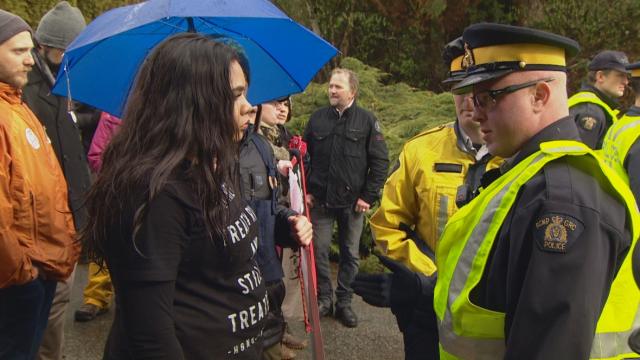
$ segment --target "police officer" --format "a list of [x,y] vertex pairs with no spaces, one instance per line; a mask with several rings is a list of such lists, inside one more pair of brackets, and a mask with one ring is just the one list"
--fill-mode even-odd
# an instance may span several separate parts
[[352,70],[337,68],[332,71],[328,91],[330,106],[321,108],[312,114],[304,132],[304,139],[307,143],[310,163],[307,179],[307,201],[313,221],[318,289],[318,303],[321,316],[331,315],[333,311],[333,295],[329,263],[329,249],[332,237],[334,221],[338,223],[338,239],[340,255],[336,294],[337,299],[335,315],[346,327],[356,327],[358,322],[351,305],[353,291],[351,285],[358,271],[359,251],[359,242],[363,226],[364,214],[378,199],[380,190],[386,179],[388,168],[388,153],[379,122],[372,113],[357,105],[358,83],[357,75]]
[[[634,194],[636,199],[640,199],[640,156],[640,62],[637,62],[626,67],[631,73],[630,85],[635,95],[635,104],[631,106],[623,117],[609,128],[605,137],[603,145],[603,151],[605,158],[609,165],[620,170],[628,178],[630,187]],[[626,174],[635,174],[635,176],[629,176]]]
[[626,67],[629,63],[626,55],[618,51],[605,50],[597,54],[589,64],[587,81],[582,87],[579,92],[570,97],[568,104],[570,108],[570,115],[575,117],[582,141],[593,149],[600,149],[606,131],[617,119],[619,113],[617,100],[624,95],[625,88],[628,83],[628,71]]
[[[607,132],[603,144],[603,154],[606,162],[620,173],[623,178],[627,180],[637,202],[640,197],[640,156],[640,61],[626,67],[631,73],[630,86],[634,92],[635,96],[635,104],[629,108],[625,115],[611,126]],[[633,259],[634,273],[637,283],[640,284],[640,248],[636,248]],[[636,331],[629,340],[629,344],[634,351],[640,352],[640,334]]]
[[625,342],[635,325],[639,294],[631,276],[630,262],[625,260],[638,235],[638,215],[634,210],[633,196],[623,180],[582,142],[575,122],[568,112],[566,88],[566,59],[578,51],[578,44],[571,39],[534,29],[482,22],[464,30],[466,78],[454,87],[454,91],[473,91],[474,113],[490,153],[509,159],[498,169],[489,171],[483,177],[482,191],[472,201],[451,217],[437,246],[436,257],[438,276],[434,297],[434,307],[438,321],[441,358],[568,359],[601,359],[636,356]]
[[[418,299],[414,293],[425,293],[431,298],[436,271],[434,256],[430,257],[424,253],[433,253],[436,243],[449,217],[463,204],[468,201],[473,189],[479,186],[479,181],[486,168],[495,168],[502,160],[491,156],[482,141],[478,123],[473,120],[473,105],[470,94],[454,95],[456,121],[421,133],[411,139],[405,144],[397,166],[385,184],[380,206],[370,221],[376,244],[386,258],[382,260],[399,270],[392,274],[358,274],[353,286],[356,293],[371,305],[390,307],[397,319],[404,338],[405,359],[432,359],[438,357],[437,327],[431,309],[423,310],[424,303],[431,303],[430,299]],[[464,52],[464,44],[461,37],[445,45],[443,53],[444,64],[450,68],[449,77],[444,83],[454,83],[462,79],[464,72],[460,66]],[[407,288],[414,284],[418,289]],[[405,274],[409,279],[400,279]]]

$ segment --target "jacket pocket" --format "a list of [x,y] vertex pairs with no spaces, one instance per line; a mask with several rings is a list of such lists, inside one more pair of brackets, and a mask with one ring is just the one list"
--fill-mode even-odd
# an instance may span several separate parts
[[344,153],[348,156],[363,156],[365,147],[364,140],[366,134],[363,130],[348,129],[345,134]]
[[329,141],[330,133],[322,133],[312,132],[312,143],[308,144],[310,152],[309,154],[312,158],[312,164],[322,164],[321,167],[327,162],[329,161],[331,154],[331,141]]

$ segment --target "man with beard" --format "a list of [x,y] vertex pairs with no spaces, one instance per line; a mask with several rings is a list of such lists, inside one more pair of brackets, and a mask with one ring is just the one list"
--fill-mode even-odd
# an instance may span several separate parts
[[[89,170],[79,128],[97,120],[98,112],[85,106],[78,106],[66,98],[54,95],[50,93],[59,70],[64,50],[86,26],[84,18],[79,9],[71,6],[68,2],[62,1],[44,15],[40,21],[35,33],[36,46],[32,52],[35,63],[23,92],[23,98],[43,125],[49,138],[65,177],[68,188],[69,204],[77,231],[84,225],[86,218],[86,210],[82,207],[84,193],[90,186]],[[74,275],[65,281],[58,283],[49,319],[38,358],[58,360],[62,359],[62,350],[64,330],[65,311],[69,303]]]
[[340,249],[340,260],[335,294],[337,298],[335,315],[346,327],[356,327],[358,323],[357,316],[351,306],[353,291],[351,285],[358,271],[359,253],[359,242],[363,227],[364,215],[379,198],[379,192],[385,181],[389,164],[387,147],[378,121],[372,113],[357,105],[358,81],[356,74],[352,70],[336,68],[332,71],[328,89],[330,106],[321,108],[311,115],[304,133],[304,139],[307,143],[310,160],[307,175],[307,206],[309,206],[315,234],[314,243],[318,285],[318,301],[320,316],[333,315],[333,292],[330,275],[329,254],[334,222],[338,222],[338,241]]
[[0,359],[33,359],[39,347],[47,321],[57,282],[68,279],[78,258],[79,245],[75,240],[73,221],[67,202],[67,185],[53,149],[42,125],[22,99],[22,89],[27,83],[27,75],[34,65],[32,54],[33,42],[29,26],[16,15],[0,10]]

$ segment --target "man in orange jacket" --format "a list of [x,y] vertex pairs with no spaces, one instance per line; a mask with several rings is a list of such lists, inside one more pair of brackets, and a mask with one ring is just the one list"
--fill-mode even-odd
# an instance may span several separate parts
[[27,75],[34,63],[31,53],[33,47],[32,32],[28,25],[16,15],[0,10],[0,342],[0,359],[32,359],[38,349],[47,321],[51,304],[57,281],[66,279],[72,271],[79,254],[79,243],[74,241],[75,234],[73,221],[67,200],[67,186],[49,139],[39,121],[21,98],[22,89],[27,82]]

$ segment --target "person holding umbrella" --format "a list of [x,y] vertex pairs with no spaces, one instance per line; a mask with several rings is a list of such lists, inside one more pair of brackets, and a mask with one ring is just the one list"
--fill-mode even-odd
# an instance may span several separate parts
[[[240,195],[236,165],[238,142],[247,126],[252,109],[246,98],[249,76],[245,58],[232,47],[201,34],[183,33],[161,42],[142,63],[125,107],[122,126],[105,151],[101,172],[88,197],[89,221],[81,236],[88,242],[91,259],[100,265],[106,260],[117,296],[115,317],[105,349],[104,359],[258,359],[261,354],[261,332],[269,306],[264,284],[256,259],[258,224],[256,214]],[[309,229],[296,228],[292,231],[298,240],[308,242]]]

